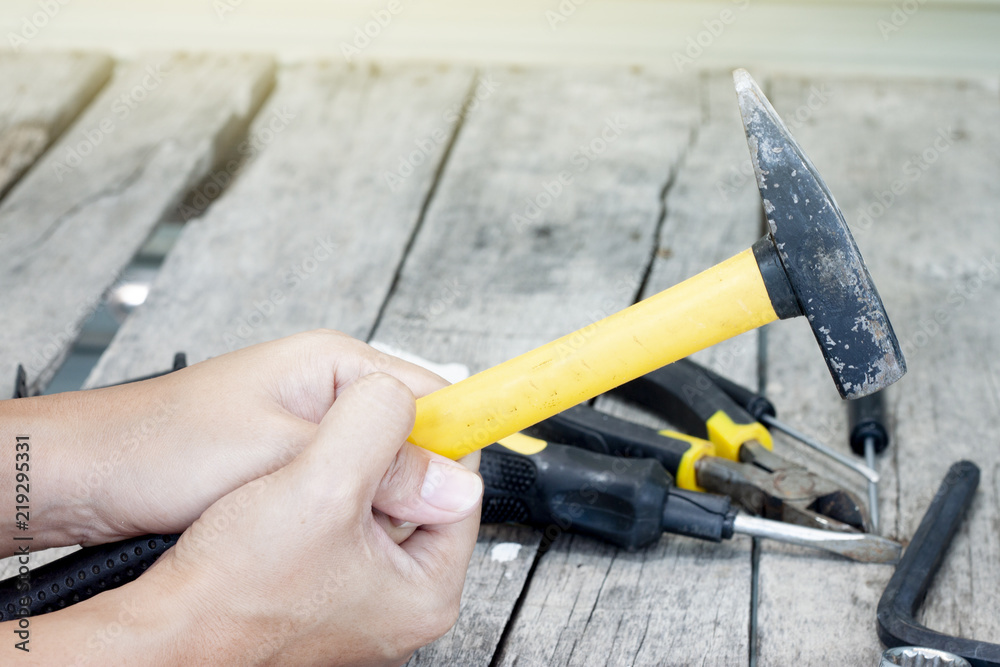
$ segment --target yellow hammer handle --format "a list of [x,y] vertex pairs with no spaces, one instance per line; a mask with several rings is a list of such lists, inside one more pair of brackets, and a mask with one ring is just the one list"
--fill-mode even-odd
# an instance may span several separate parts
[[415,426],[408,441],[455,460],[593,397],[697,351],[777,319],[751,248],[741,253],[677,285],[584,328],[417,400]]

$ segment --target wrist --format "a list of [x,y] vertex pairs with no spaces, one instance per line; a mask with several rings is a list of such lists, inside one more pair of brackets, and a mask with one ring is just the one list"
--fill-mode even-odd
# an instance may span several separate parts
[[0,487],[15,497],[15,491],[25,493],[29,516],[27,532],[19,532],[12,521],[0,523],[0,539],[6,545],[12,532],[32,537],[34,549],[83,543],[88,544],[116,539],[121,535],[119,526],[106,518],[112,515],[114,488],[124,477],[122,467],[127,461],[127,434],[142,432],[138,425],[147,409],[143,401],[125,403],[126,395],[108,399],[107,390],[77,392],[4,401],[0,419]]
[[41,664],[57,664],[78,667],[111,664],[141,664],[150,665],[203,664],[209,656],[214,664],[217,657],[210,649],[212,628],[209,620],[193,614],[183,598],[151,570],[134,582],[63,610],[30,619],[31,655]]

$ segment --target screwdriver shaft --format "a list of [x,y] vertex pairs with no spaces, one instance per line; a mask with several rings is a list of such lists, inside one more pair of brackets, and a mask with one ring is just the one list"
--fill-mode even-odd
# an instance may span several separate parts
[[810,528],[763,519],[741,513],[736,516],[733,525],[734,533],[770,539],[827,551],[861,562],[895,564],[899,559],[903,547],[898,543],[880,536],[866,533],[846,533]]
[[879,480],[879,475],[870,464],[864,465],[857,462],[847,456],[833,450],[818,441],[778,420],[771,416],[765,414],[760,417],[761,422],[780,431],[801,442],[860,474],[866,478],[870,484],[876,484]]
[[[878,491],[878,486],[877,481],[868,480],[868,490],[869,513],[872,524],[872,529],[874,533],[879,533]],[[865,442],[864,454],[867,467],[874,468],[875,463],[875,440],[871,437],[866,437]]]

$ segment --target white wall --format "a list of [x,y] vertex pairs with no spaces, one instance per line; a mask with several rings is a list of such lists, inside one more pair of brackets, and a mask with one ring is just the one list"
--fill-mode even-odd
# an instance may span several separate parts
[[360,58],[523,63],[623,63],[656,64],[669,68],[686,67],[688,56],[697,67],[742,65],[811,72],[837,70],[889,73],[994,74],[1000,71],[1000,1],[946,2],[930,0],[858,1],[853,2],[748,0],[705,2],[671,0],[497,0],[493,2],[470,0],[181,0],[153,2],[138,0],[0,0],[0,47],[25,50],[57,48],[99,49],[126,56],[142,50],[251,50],[276,52],[285,60],[319,56],[337,59],[376,12],[385,17],[391,2],[398,11],[361,52]]

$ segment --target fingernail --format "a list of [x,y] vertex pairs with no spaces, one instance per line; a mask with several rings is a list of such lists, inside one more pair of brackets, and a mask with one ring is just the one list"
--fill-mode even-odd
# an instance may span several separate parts
[[436,461],[430,461],[421,492],[422,498],[429,504],[446,511],[461,512],[470,508],[478,502],[483,490],[482,480],[478,475],[457,464],[449,464]]
[[416,525],[415,523],[408,521],[398,519],[394,517],[390,517],[390,520],[393,526],[397,528],[408,528]]

